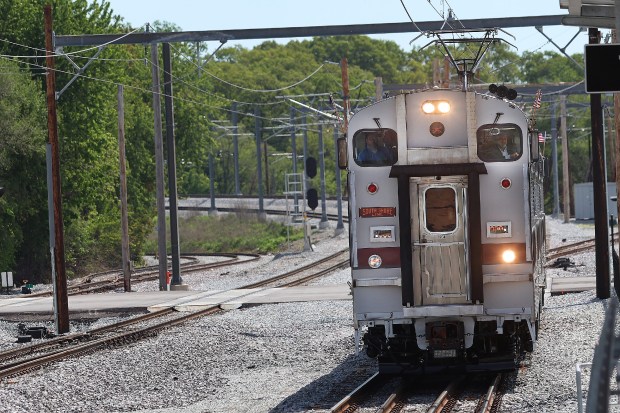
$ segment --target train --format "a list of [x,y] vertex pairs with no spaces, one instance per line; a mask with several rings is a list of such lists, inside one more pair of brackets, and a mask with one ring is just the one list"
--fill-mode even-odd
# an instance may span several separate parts
[[388,95],[351,115],[344,137],[338,139],[338,163],[347,173],[351,283],[356,350],[378,359],[379,371],[387,373],[427,373],[445,371],[494,371],[515,369],[524,353],[533,350],[536,342],[546,286],[545,265],[544,161],[532,112],[514,102],[517,93],[503,85],[490,85],[486,91],[475,90],[467,83],[477,62],[455,62],[461,82],[455,87],[433,86]]

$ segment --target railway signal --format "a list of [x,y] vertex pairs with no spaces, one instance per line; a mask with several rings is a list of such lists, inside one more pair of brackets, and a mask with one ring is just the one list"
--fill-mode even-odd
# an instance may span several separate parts
[[315,210],[318,206],[318,194],[316,189],[312,188],[309,188],[306,194],[308,207],[313,210]]
[[306,160],[306,166],[305,170],[306,174],[309,178],[313,178],[316,176],[317,172],[317,162],[316,158],[312,157],[308,157]]

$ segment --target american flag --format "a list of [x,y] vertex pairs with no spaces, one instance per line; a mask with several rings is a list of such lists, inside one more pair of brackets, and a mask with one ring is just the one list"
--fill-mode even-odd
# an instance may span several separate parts
[[539,109],[541,105],[541,102],[542,92],[540,88],[536,93],[534,102],[533,104],[533,108],[535,109]]
[[540,143],[544,143],[545,141],[545,137],[542,132],[539,132],[538,135],[538,142]]

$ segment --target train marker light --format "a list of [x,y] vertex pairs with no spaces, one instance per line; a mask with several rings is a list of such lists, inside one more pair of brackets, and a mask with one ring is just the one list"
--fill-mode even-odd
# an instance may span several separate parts
[[371,268],[376,269],[380,267],[382,263],[382,259],[379,255],[373,254],[368,259],[368,263]]
[[451,107],[449,101],[434,100],[425,101],[422,105],[422,111],[427,114],[439,113],[444,114],[450,112]]
[[512,250],[504,250],[502,254],[502,260],[506,263],[512,263],[515,261],[516,257],[516,255],[514,251]]
[[373,182],[372,182],[367,186],[367,190],[370,194],[374,194],[378,192],[378,188],[379,189],[377,184]]
[[511,180],[508,178],[502,178],[500,184],[503,189],[509,189],[511,186]]

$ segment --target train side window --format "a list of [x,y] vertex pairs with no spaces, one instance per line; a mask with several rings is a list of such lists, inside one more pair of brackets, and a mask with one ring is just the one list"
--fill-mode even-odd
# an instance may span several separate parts
[[397,140],[397,135],[395,131],[390,129],[365,129],[355,132],[353,139],[353,147],[354,159],[357,164],[361,166],[382,166],[393,165],[398,161]]
[[440,187],[438,188],[430,188],[425,191],[425,209],[426,229],[430,232],[451,232],[455,230],[457,226],[456,207],[456,193],[454,189],[449,187]]
[[484,125],[479,128],[477,132],[477,153],[479,158],[485,162],[509,162],[517,160],[523,155],[523,137],[521,129],[516,124],[492,124],[490,125]]

